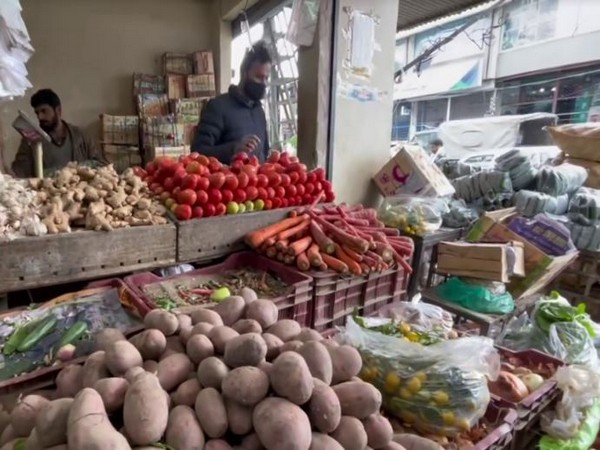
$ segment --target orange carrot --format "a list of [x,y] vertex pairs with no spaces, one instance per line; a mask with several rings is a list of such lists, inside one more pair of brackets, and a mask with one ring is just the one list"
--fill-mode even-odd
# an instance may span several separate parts
[[342,274],[348,273],[349,269],[346,263],[326,253],[321,252],[321,256],[323,260],[327,267],[333,270]]
[[310,269],[310,265],[308,257],[306,253],[307,252],[301,252],[296,258],[296,264],[299,270],[306,271]]
[[324,271],[328,269],[327,263],[326,265],[324,262],[318,267],[318,270]]
[[296,217],[298,216],[298,212],[296,210],[292,210],[291,212],[290,210],[289,217],[291,218]]
[[369,242],[362,238],[348,233],[339,227],[335,226],[335,225],[320,218],[320,217],[310,213],[313,220],[317,222],[338,244],[344,244],[360,253],[366,252],[369,248]]
[[285,252],[286,249],[287,251],[288,243],[289,243],[287,239],[283,239],[285,240],[280,240],[276,242],[275,246],[278,251]]
[[360,266],[363,273],[363,274],[368,275],[371,271],[370,267],[366,264],[365,263],[361,263]]
[[319,246],[315,243],[313,243],[309,248],[307,251],[307,255],[309,259],[310,264],[314,267],[320,267],[323,262],[322,258],[321,258],[319,250]]
[[287,265],[293,265],[296,259],[294,256],[290,255],[285,255],[284,258],[284,263]]
[[264,245],[268,247],[273,246],[275,245],[276,241],[277,240],[273,237],[270,237],[264,241]]
[[303,220],[303,221],[293,227],[292,227],[277,234],[276,238],[279,240],[289,239],[297,233],[301,232],[303,230],[308,228],[310,224],[310,220]]
[[356,261],[360,263],[363,259],[363,256],[360,254],[351,249],[347,246],[346,245],[342,245],[341,247],[346,254]]
[[276,256],[276,259],[279,261],[283,262],[285,257],[285,254],[282,252],[278,252]]
[[275,258],[277,254],[277,250],[274,245],[270,247],[268,247],[266,251],[266,256],[270,258]]
[[307,219],[307,215],[302,215],[296,217],[288,218],[281,221],[253,231],[246,235],[245,240],[248,245],[253,248],[257,248],[269,238],[273,237],[279,233],[295,226]]
[[335,244],[332,239],[326,236],[322,228],[312,219],[310,226],[310,233],[315,241],[319,246],[320,250],[328,254],[333,254],[335,251]]
[[348,267],[350,272],[354,275],[361,275],[362,271],[359,263],[351,257],[344,251],[340,245],[336,245],[336,250],[335,254],[338,259],[345,263]]
[[291,255],[296,256],[304,252],[309,248],[312,243],[312,239],[309,235],[303,238],[292,243],[288,246],[287,253]]

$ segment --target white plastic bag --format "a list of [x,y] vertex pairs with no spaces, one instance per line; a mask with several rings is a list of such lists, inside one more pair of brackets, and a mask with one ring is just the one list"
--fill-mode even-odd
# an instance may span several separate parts
[[447,336],[453,331],[453,319],[451,314],[440,307],[426,303],[418,302],[398,302],[386,305],[377,312],[378,317],[388,318],[409,324],[413,329],[423,332],[428,332],[435,329],[441,331]]

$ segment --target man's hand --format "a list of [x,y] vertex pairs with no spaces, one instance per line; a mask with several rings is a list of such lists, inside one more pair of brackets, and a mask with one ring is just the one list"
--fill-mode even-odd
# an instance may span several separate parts
[[234,153],[245,152],[255,152],[260,144],[260,139],[255,135],[247,135],[241,139],[239,143],[237,143],[235,148]]

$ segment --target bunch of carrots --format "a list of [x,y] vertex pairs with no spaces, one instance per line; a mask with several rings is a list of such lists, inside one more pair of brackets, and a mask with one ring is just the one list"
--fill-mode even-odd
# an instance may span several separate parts
[[330,269],[343,274],[364,275],[374,272],[382,272],[396,263],[408,273],[412,273],[412,269],[407,260],[411,258],[414,251],[413,241],[407,237],[400,236],[398,229],[388,228],[377,219],[376,210],[359,206],[340,205],[323,207],[319,209],[311,207],[294,211],[286,218],[276,223],[246,234],[246,243],[260,253],[289,265],[296,265],[301,271]]

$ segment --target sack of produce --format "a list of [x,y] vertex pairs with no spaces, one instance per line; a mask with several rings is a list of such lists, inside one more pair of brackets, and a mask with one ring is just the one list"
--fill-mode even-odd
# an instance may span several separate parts
[[419,197],[411,195],[397,195],[399,196],[387,197],[378,212],[378,218],[388,227],[397,228],[410,234],[421,235],[439,229],[442,224],[442,215],[448,212],[448,207],[445,200],[435,197]]
[[560,215],[566,213],[569,203],[569,198],[567,194],[559,196],[553,196],[539,192],[526,190],[522,190],[514,194],[513,202],[518,212],[527,217],[533,217],[540,213],[546,213]]
[[359,350],[363,359],[362,378],[371,383],[382,392],[384,410],[423,433],[451,436],[468,430],[483,417],[490,399],[486,376],[494,379],[499,371],[500,359],[491,339],[480,337],[467,337],[446,340],[440,330],[418,331],[408,324],[390,319],[348,317],[344,339]]
[[506,291],[505,283],[458,277],[452,277],[436,287],[436,291],[439,296],[446,300],[459,305],[470,310],[486,314],[507,314],[513,311],[515,307],[512,295]]
[[547,194],[556,196],[574,192],[584,184],[587,178],[587,173],[586,169],[572,164],[564,163],[560,165],[552,167],[543,167],[536,175],[536,190]]
[[496,194],[508,192],[512,192],[513,188],[510,177],[508,172],[492,171],[487,172],[481,172],[458,178],[452,181],[454,187],[456,192],[455,197],[464,199],[468,203],[475,201],[486,195],[492,197]]
[[535,244],[542,251],[551,256],[561,256],[576,251],[575,245],[571,239],[571,234],[565,225],[551,218],[544,214],[539,214],[530,220],[523,217],[516,217],[509,222],[508,228],[513,232],[524,238],[531,243]]
[[537,172],[527,154],[520,150],[515,149],[504,154],[497,158],[496,163],[497,170],[501,172],[508,172],[514,189],[519,190],[523,189],[531,185],[535,178]]
[[477,210],[467,206],[463,199],[449,201],[449,211],[443,215],[443,226],[451,228],[462,228],[466,227],[477,220],[479,218],[479,214]]
[[591,225],[600,223],[600,190],[582,187],[573,196],[569,204],[568,212],[569,217],[572,221],[581,225]]
[[402,322],[408,324],[414,330],[420,332],[428,332],[432,330],[438,330],[446,338],[456,338],[456,332],[453,328],[453,319],[451,314],[447,311],[435,305],[421,302],[411,302],[403,301],[389,304],[383,307],[377,311],[376,317],[386,318],[391,319],[397,322]]
[[600,251],[600,224],[590,225],[582,225],[569,221],[565,223],[571,234],[571,238],[573,241],[576,248],[580,250],[586,250],[595,252]]

